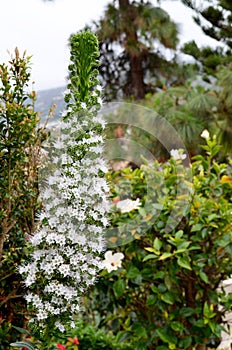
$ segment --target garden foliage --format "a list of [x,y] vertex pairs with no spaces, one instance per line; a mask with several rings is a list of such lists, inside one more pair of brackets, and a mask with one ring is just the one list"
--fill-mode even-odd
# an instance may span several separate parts
[[[210,137],[206,130],[202,134],[205,142],[201,154],[193,156],[191,167],[183,150],[172,149],[168,160],[150,162],[144,159],[141,167],[135,170],[128,168],[105,175],[107,170],[103,155],[103,133],[105,122],[98,113],[101,105],[101,88],[98,82],[98,44],[96,36],[88,31],[72,35],[70,74],[65,99],[67,107],[62,116],[61,128],[50,142],[47,157],[46,179],[39,177],[43,207],[39,214],[39,224],[35,225],[35,214],[38,209],[38,160],[35,151],[40,149],[42,134],[37,128],[37,115],[29,101],[34,99],[34,94],[26,94],[24,89],[28,82],[28,58],[20,59],[18,50],[9,67],[1,65],[0,70],[2,82],[0,111],[1,135],[0,145],[1,167],[0,248],[2,269],[1,286],[1,314],[3,349],[7,348],[8,340],[6,335],[13,319],[16,305],[10,302],[18,299],[20,311],[26,310],[22,295],[22,280],[16,269],[23,275],[25,286],[30,290],[26,297],[34,326],[33,339],[27,330],[23,330],[23,317],[18,321],[15,329],[30,337],[28,341],[12,343],[13,347],[46,350],[53,349],[57,341],[67,341],[65,330],[80,340],[74,344],[82,349],[100,349],[169,350],[202,350],[210,346],[215,347],[220,340],[225,313],[232,308],[232,293],[227,294],[223,282],[232,275],[232,231],[231,227],[232,199],[232,162],[222,163],[217,157],[220,150],[216,136]],[[198,89],[192,90],[192,118],[200,113],[193,106],[215,106],[217,96],[203,93],[202,99],[197,100]],[[222,86],[219,93],[230,108],[230,97],[228,87],[229,76],[224,71],[220,79]],[[104,266],[102,255],[107,240],[109,249],[105,254],[105,269],[101,272],[98,284],[94,287],[96,277]],[[79,322],[81,297],[84,302],[84,324]],[[109,228],[108,218],[109,205],[106,192],[110,192],[112,203]],[[173,102],[177,97],[169,96],[168,104],[171,110],[175,108]],[[178,104],[179,114],[189,101],[186,95],[186,102]],[[217,111],[224,111],[218,102]],[[163,106],[156,101],[161,112]],[[82,297],[88,288],[89,294]]]
[[23,326],[25,319],[22,314],[26,308],[24,296],[24,290],[21,278],[18,274],[17,268],[25,259],[27,255],[27,240],[35,227],[35,214],[38,209],[38,170],[40,158],[40,144],[46,136],[43,130],[38,128],[38,113],[34,111],[35,91],[28,92],[30,79],[30,58],[24,53],[21,57],[16,47],[15,53],[8,65],[4,63],[0,65],[0,184],[0,300],[0,349],[7,349],[10,341],[14,340],[17,332],[11,325]]
[[[116,334],[120,334],[122,340],[132,340],[135,349],[154,349],[158,350],[179,349],[206,349],[206,345],[216,347],[220,339],[225,312],[232,309],[232,293],[226,294],[222,282],[232,275],[232,239],[231,218],[232,208],[231,187],[231,166],[217,161],[215,157],[219,150],[216,138],[212,139],[206,135],[206,145],[202,146],[205,153],[194,158],[191,169],[193,178],[188,182],[187,169],[181,159],[176,160],[172,156],[168,162],[161,164],[156,161],[152,164],[147,164],[136,170],[126,169],[109,174],[113,202],[122,201],[129,192],[134,200],[139,197],[142,205],[136,210],[120,211],[116,205],[112,218],[112,226],[108,233],[108,239],[112,249],[123,253],[125,257],[121,269],[108,273],[104,270],[96,287],[87,300],[87,320],[92,320],[88,315],[94,315],[93,319],[101,326],[109,327]],[[167,223],[175,208],[175,216],[186,199],[189,205],[186,205],[184,215],[174,228],[168,228]],[[189,198],[178,198],[178,186],[187,186],[190,190]]]

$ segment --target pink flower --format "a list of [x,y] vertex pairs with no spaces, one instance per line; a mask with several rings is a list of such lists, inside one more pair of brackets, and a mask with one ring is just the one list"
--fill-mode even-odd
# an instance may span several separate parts
[[66,346],[63,345],[59,343],[55,346],[60,350],[66,350]]

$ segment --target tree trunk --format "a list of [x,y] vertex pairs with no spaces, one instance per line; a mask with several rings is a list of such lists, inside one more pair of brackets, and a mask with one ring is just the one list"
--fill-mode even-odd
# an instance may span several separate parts
[[[125,32],[126,37],[124,43],[124,47],[129,57],[131,78],[130,87],[131,85],[130,93],[134,98],[136,100],[143,99],[145,96],[145,86],[143,78],[144,73],[142,67],[143,53],[139,51],[139,42],[135,25],[134,23],[136,18],[136,14],[132,4],[130,4],[129,0],[119,0],[120,13],[122,13],[122,21]],[[134,47],[130,50],[128,43],[133,43]]]
[[136,100],[143,99],[145,96],[145,89],[144,84],[143,77],[142,60],[140,56],[131,56],[130,59],[131,71],[131,75],[132,93],[133,95]]

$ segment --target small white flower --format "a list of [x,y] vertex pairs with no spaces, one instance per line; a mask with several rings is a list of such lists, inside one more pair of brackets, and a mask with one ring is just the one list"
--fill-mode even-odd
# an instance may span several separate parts
[[60,273],[64,276],[68,276],[70,273],[70,268],[68,264],[62,264],[58,269]]
[[63,110],[65,111],[62,111],[61,116],[63,118],[67,116],[67,110]]
[[98,97],[97,100],[98,104],[101,105],[103,104],[102,98],[100,97]]
[[81,104],[81,108],[86,109],[87,109],[87,106],[85,102],[82,102]]
[[67,89],[63,92],[63,96],[70,94],[71,91],[68,89]]
[[43,320],[47,318],[48,316],[48,314],[46,310],[39,309],[37,315],[38,320]]
[[97,90],[101,92],[102,91],[102,87],[99,85],[97,85],[96,87],[96,91]]
[[107,251],[105,254],[105,260],[103,260],[103,265],[106,270],[110,273],[111,271],[116,270],[121,267],[122,261],[123,257],[124,259],[124,254],[122,253],[115,253],[114,255],[112,251]]
[[172,149],[170,152],[170,153],[174,160],[183,160],[187,158],[185,157],[187,157],[185,153],[182,153],[183,150],[181,149]]
[[209,137],[209,132],[206,128],[205,130],[203,130],[202,134],[201,132],[201,137],[205,139],[208,139]]
[[132,199],[127,199],[120,201],[116,204],[117,210],[118,208],[121,212],[122,213],[126,213],[139,208],[141,204],[141,203],[138,197],[135,201],[131,200]]
[[65,329],[64,325],[59,322],[55,322],[55,326],[62,332],[66,331],[65,330]]
[[26,300],[29,304],[33,299],[33,294],[32,293],[28,293],[25,297]]

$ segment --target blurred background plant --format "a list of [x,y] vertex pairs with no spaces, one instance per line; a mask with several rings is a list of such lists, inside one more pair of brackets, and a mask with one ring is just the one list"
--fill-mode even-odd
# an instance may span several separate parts
[[200,47],[195,40],[193,40],[187,43],[182,47],[182,51],[186,54],[192,56],[199,66],[205,80],[208,81],[207,76],[214,76],[217,72],[217,68],[230,65],[232,54],[232,33],[231,29],[232,19],[232,4],[230,0],[216,0],[213,2],[210,0],[196,2],[195,0],[181,0],[185,5],[194,11],[193,18],[203,31],[209,38],[213,38],[215,41],[215,45],[211,46],[206,46]]

